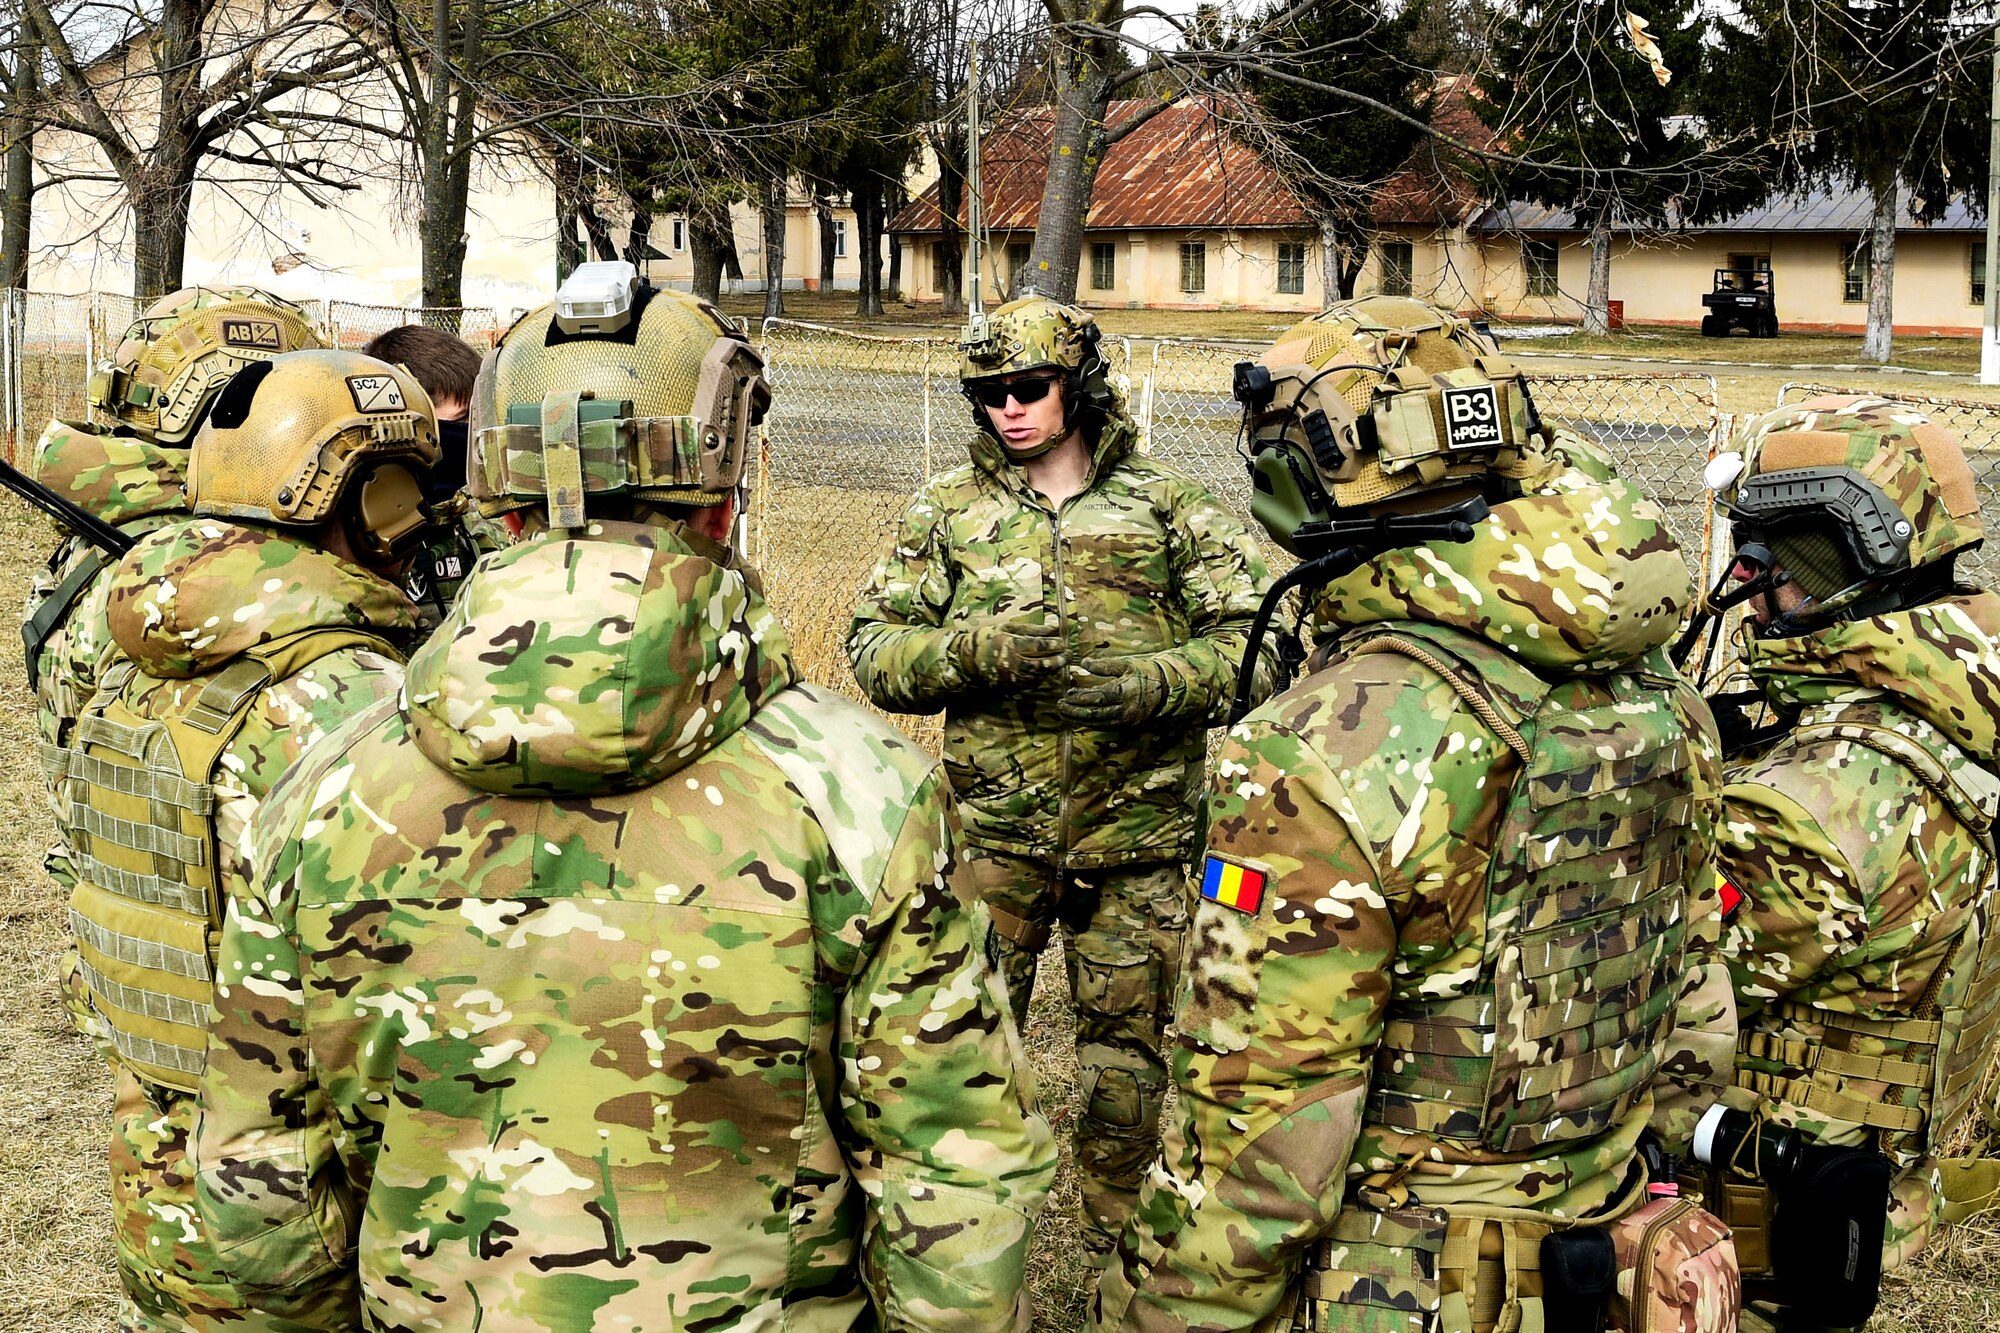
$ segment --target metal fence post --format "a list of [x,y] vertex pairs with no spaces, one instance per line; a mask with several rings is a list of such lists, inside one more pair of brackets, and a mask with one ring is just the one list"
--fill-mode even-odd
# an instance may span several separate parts
[[926,342],[924,349],[922,420],[923,460],[923,476],[927,484],[934,475],[933,448],[932,384],[931,346]]

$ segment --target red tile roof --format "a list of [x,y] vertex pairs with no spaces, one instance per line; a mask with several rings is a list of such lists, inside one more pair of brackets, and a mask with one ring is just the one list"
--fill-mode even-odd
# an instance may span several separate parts
[[[1088,230],[1196,228],[1206,229],[1311,228],[1307,209],[1259,154],[1233,137],[1206,101],[1189,99],[1160,112],[1111,146],[1099,171],[1086,224]],[[1032,231],[1036,226],[1050,151],[1054,107],[1033,107],[1005,116],[982,142],[982,184],[990,232]],[[935,182],[891,219],[887,230],[902,233],[934,232],[941,229]],[[1107,122],[1116,127],[1144,104],[1136,99],[1112,103]]]
[[1479,151],[1493,148],[1496,133],[1481,121],[1469,101],[1468,80],[1460,75],[1439,78],[1432,103],[1432,126],[1443,138],[1427,135],[1420,139],[1404,166],[1378,189],[1372,212],[1377,225],[1414,224],[1429,227],[1448,227],[1462,224],[1487,204],[1467,167],[1466,160],[1452,145],[1464,145]]

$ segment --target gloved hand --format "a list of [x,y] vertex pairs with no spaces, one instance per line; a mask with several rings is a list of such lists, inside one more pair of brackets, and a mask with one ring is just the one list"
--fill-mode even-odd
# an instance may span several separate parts
[[1071,722],[1095,726],[1136,726],[1157,717],[1168,703],[1168,679],[1164,668],[1151,656],[1094,657],[1070,669],[1070,684],[1058,705],[1063,716]]
[[992,686],[1009,687],[1036,682],[1054,675],[1061,668],[1065,645],[1061,633],[1052,623],[1023,619],[994,618],[973,623],[957,634],[951,647],[961,672],[968,680]]

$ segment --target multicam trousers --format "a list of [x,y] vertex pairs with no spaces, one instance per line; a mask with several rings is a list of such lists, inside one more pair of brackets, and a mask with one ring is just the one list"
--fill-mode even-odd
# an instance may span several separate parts
[[280,1313],[255,1313],[221,1272],[216,1251],[199,1216],[187,1153],[198,1110],[197,1097],[142,1082],[124,1067],[115,1065],[115,1097],[110,1155],[112,1198],[118,1268],[123,1288],[119,1322],[122,1333],[204,1333],[343,1333],[361,1328],[358,1290],[352,1272],[281,1297],[287,1307]]
[[1075,1129],[1074,1154],[1081,1179],[1085,1242],[1095,1256],[1107,1256],[1137,1200],[1138,1186],[1158,1151],[1159,1118],[1168,1077],[1160,1046],[1174,1004],[1188,922],[1184,866],[1179,861],[1142,863],[1100,870],[1063,872],[1044,862],[973,847],[966,858],[995,923],[995,950],[1018,1015],[1024,1015],[1038,960],[1058,923],[1067,928],[1066,971],[1076,1014],[1078,1082],[1085,1103]]

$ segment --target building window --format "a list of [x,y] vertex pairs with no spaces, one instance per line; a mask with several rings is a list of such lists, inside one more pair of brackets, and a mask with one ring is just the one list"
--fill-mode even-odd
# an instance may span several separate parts
[[670,251],[678,253],[686,248],[686,223],[684,218],[676,217],[671,220],[670,231]]
[[1986,243],[1982,240],[1972,243],[1969,248],[1970,262],[1969,305],[1984,306],[1986,298],[1987,266],[1987,254]]
[[1869,240],[1865,238],[1844,245],[1842,255],[1843,303],[1865,304],[1869,299]]
[[1206,285],[1206,242],[1183,242],[1180,247],[1180,289],[1184,294],[1204,293]]
[[1301,295],[1304,291],[1307,247],[1302,243],[1292,243],[1280,242],[1277,248],[1277,290],[1279,294]]
[[1091,289],[1101,291],[1113,290],[1116,285],[1116,244],[1099,242],[1092,245],[1091,258]]
[[835,259],[847,258],[847,243],[848,231],[846,219],[835,219],[832,223]]
[[1525,295],[1532,297],[1555,297],[1558,293],[1558,242],[1551,240],[1523,240],[1522,245],[1522,259]]
[[1391,241],[1380,244],[1380,267],[1378,289],[1382,295],[1407,296],[1412,295],[1413,281],[1413,251],[1410,242]]
[[1010,293],[1019,290],[1019,281],[1021,273],[1028,266],[1031,250],[1029,243],[1013,242],[1006,246],[1007,280],[1007,288]]

